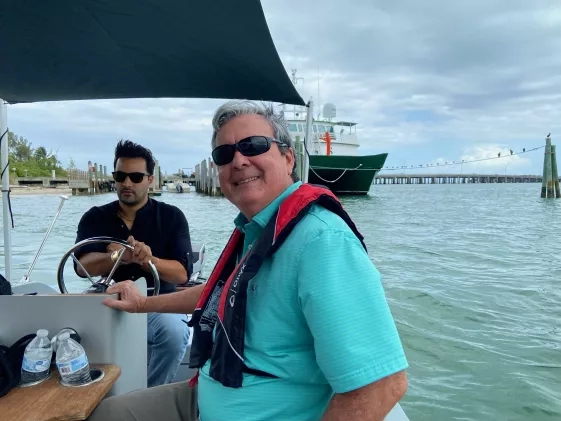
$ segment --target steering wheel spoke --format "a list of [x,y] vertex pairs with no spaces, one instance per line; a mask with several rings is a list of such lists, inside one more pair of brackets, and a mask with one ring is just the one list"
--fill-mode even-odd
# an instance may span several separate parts
[[[64,279],[64,268],[67,260],[70,256],[76,264],[85,274],[92,286],[85,291],[90,292],[104,292],[113,282],[112,278],[115,272],[121,263],[123,255],[127,250],[134,250],[134,247],[120,239],[111,237],[92,237],[77,243],[64,254],[59,264],[57,275],[58,285],[61,293],[68,294]],[[107,277],[95,282],[92,277],[76,257],[74,251],[84,246],[98,243],[103,243],[108,244],[115,243],[122,246],[118,253],[116,261]],[[149,265],[154,281],[154,287],[148,288],[148,291],[153,291],[153,295],[158,295],[160,288],[160,281],[158,272],[154,264],[150,260]]]
[[111,281],[116,270],[120,265],[122,258],[123,255],[127,249],[123,247],[123,248],[118,251],[118,255],[115,263],[106,279],[106,284],[108,285],[110,281]]
[[96,283],[92,278],[91,276],[85,268],[76,257],[74,253],[72,252],[70,255],[75,263],[79,266],[91,283],[93,285],[97,284]]

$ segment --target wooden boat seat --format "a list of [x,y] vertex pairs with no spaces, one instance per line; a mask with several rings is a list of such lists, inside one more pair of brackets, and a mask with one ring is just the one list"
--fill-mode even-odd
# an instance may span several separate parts
[[84,421],[107,394],[122,373],[118,365],[93,365],[89,367],[102,370],[104,374],[100,380],[89,385],[80,387],[67,387],[60,384],[60,377],[55,368],[52,373],[50,378],[35,386],[22,388],[18,387],[14,388],[5,396],[0,399],[0,420],[5,421]]

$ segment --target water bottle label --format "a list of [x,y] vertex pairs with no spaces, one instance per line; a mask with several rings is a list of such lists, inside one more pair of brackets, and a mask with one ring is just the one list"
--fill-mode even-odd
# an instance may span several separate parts
[[38,360],[32,359],[24,355],[22,363],[22,370],[33,373],[41,373],[49,369],[51,363],[51,359],[42,359]]
[[86,354],[82,353],[81,355],[72,360],[68,362],[61,363],[57,362],[57,367],[61,375],[65,375],[74,373],[87,366],[88,364],[88,360]]

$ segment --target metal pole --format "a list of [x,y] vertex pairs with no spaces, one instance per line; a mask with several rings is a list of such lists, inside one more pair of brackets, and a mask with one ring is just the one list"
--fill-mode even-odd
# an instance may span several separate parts
[[24,283],[29,282],[31,273],[33,269],[47,239],[60,213],[65,201],[68,200],[68,196],[62,195],[60,196],[61,200],[58,209],[49,228],[48,229],[40,246],[27,272],[21,280],[20,283]]
[[310,96],[306,118],[306,133],[304,141],[304,149],[302,171],[302,183],[308,183],[309,167],[309,152],[311,149],[312,144],[311,140],[312,136],[313,112],[313,100]]
[[1,164],[0,173],[3,172],[2,181],[3,220],[4,242],[4,257],[5,263],[4,276],[10,283],[12,280],[12,262],[11,225],[11,217],[10,213],[8,191],[9,193],[9,176],[10,172],[9,165],[9,145],[7,121],[7,106],[3,99],[0,99],[0,136],[2,137],[1,148]]

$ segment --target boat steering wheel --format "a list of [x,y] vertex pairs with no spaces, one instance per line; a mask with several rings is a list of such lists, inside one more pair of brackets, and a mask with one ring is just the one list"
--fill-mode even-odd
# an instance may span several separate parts
[[[65,265],[69,257],[72,257],[77,266],[81,268],[85,273],[92,285],[83,292],[86,293],[105,293],[108,287],[114,283],[112,277],[118,267],[120,266],[123,253],[127,250],[134,250],[134,247],[120,239],[112,237],[92,237],[79,242],[70,248],[63,256],[60,261],[57,273],[57,281],[61,294],[68,294],[65,283],[63,274]],[[98,243],[104,243],[108,244],[115,243],[124,247],[118,252],[118,256],[109,274],[106,278],[102,277],[96,282],[75,256],[74,251],[79,248],[91,244],[96,244]],[[153,292],[154,296],[159,294],[160,286],[160,281],[158,272],[151,260],[148,264],[154,280],[154,287],[146,289]]]

